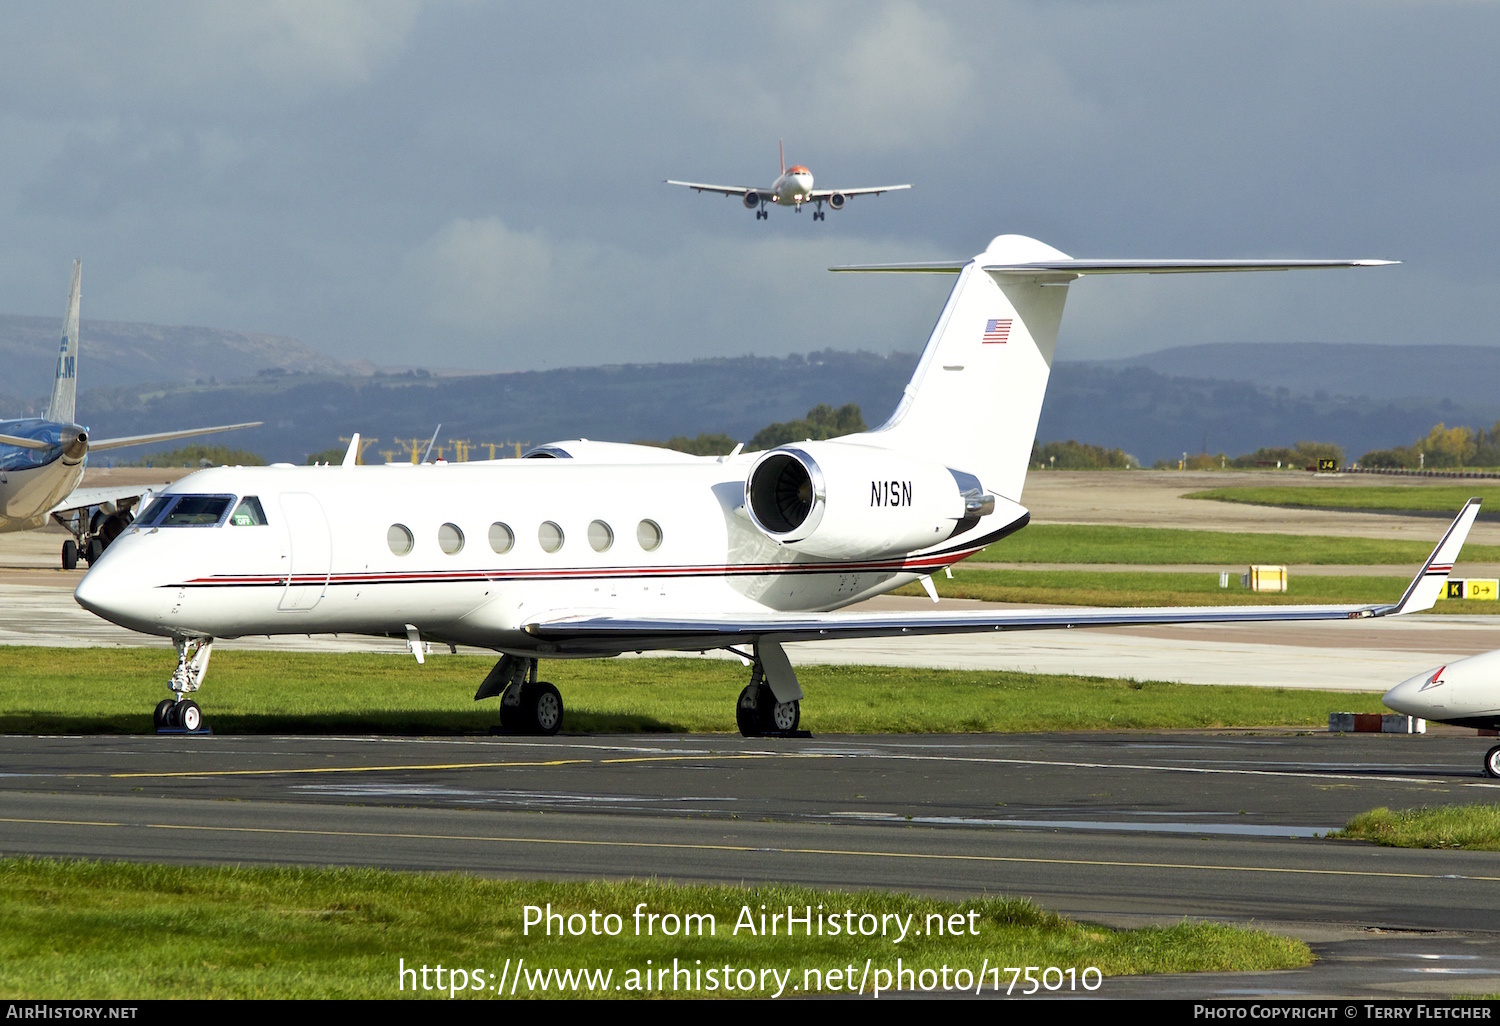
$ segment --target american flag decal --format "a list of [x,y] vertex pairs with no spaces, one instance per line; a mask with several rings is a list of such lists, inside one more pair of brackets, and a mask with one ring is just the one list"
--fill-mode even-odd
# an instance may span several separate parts
[[1004,343],[1008,341],[1012,323],[1012,319],[987,319],[981,343]]

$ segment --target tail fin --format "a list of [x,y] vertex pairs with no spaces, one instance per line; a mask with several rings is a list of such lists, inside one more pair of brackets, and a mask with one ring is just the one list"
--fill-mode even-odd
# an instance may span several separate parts
[[932,455],[953,469],[977,476],[986,491],[1019,502],[1049,376],[1070,275],[1053,284],[1058,275],[1015,276],[986,272],[985,264],[1016,264],[1066,258],[1064,254],[1031,238],[1001,235],[992,241],[986,251],[965,265],[921,266],[908,269],[960,273],[897,409],[883,426],[857,438],[867,444]]
[[786,170],[784,155],[784,140],[778,139],[778,146],[780,165],[780,174],[784,174]]
[[47,420],[65,423],[73,423],[75,419],[76,377],[81,293],[81,260],[75,260],[69,299],[51,398],[45,415]]
[[1391,263],[1377,260],[1076,260],[1034,239],[1013,234],[995,237],[984,252],[967,261],[835,267],[831,270],[944,273],[958,273],[958,278],[896,411],[881,428],[850,438],[864,444],[922,454],[944,461],[948,468],[977,476],[985,491],[1019,502],[1049,376],[1068,285],[1082,275],[1272,271],[1369,266]]

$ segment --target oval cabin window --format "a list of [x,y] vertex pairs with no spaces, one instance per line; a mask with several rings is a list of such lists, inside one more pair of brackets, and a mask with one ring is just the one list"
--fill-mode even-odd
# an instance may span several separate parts
[[512,530],[505,523],[497,522],[491,525],[489,529],[489,543],[496,554],[504,554],[512,549],[515,539]]
[[658,548],[663,540],[662,530],[658,524],[651,520],[642,520],[639,524],[637,530],[637,537],[640,547],[646,551],[652,551]]
[[390,549],[395,555],[402,556],[410,553],[414,546],[414,536],[408,528],[400,524],[392,524],[388,530],[387,538]]
[[564,534],[560,526],[553,522],[549,521],[543,523],[539,529],[538,536],[540,545],[546,552],[554,553],[561,549],[564,542]]
[[456,554],[463,549],[465,539],[461,529],[452,523],[445,523],[439,528],[438,535],[439,545],[443,552],[450,555]]
[[604,552],[610,548],[614,539],[613,532],[607,523],[601,520],[595,520],[588,526],[588,540],[592,549],[597,552]]

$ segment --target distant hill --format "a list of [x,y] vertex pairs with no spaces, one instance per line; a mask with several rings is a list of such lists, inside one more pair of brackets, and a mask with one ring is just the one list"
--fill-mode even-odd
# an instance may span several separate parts
[[[273,460],[300,462],[354,431],[381,439],[368,456],[392,447],[392,438],[427,438],[441,422],[440,441],[540,443],[563,438],[627,441],[720,432],[745,441],[770,423],[800,418],[815,404],[859,403],[868,423],[878,425],[892,412],[917,360],[916,355],[827,352],[783,358],[750,357],[458,377],[376,374],[362,378],[266,373],[244,382],[153,388],[94,389],[80,398],[81,416],[99,434],[129,434],[222,421],[265,420],[268,426],[225,436],[225,444],[251,449]],[[1055,369],[1037,435],[1043,441],[1070,439],[1124,449],[1146,464],[1203,448],[1235,454],[1306,440],[1335,441],[1351,455],[1413,441],[1438,421],[1490,425],[1493,414],[1447,401],[1314,397],[1237,382],[1167,376],[1146,368],[1087,363],[1060,363]]]
[[1284,388],[1297,394],[1314,395],[1319,392],[1376,399],[1444,399],[1490,412],[1490,420],[1500,417],[1500,346],[1426,345],[1397,346],[1312,343],[1242,343],[1178,347],[1116,361],[1096,361],[1097,366],[1118,368],[1137,367],[1176,377],[1244,381],[1266,389]]
[[[236,381],[269,369],[318,374],[367,374],[375,370],[371,364],[334,360],[289,337],[197,327],[169,326],[83,319],[80,329],[78,376],[81,388],[152,383],[192,383],[201,380]],[[43,404],[50,391],[60,342],[61,318],[0,315],[0,361],[6,405],[0,407],[0,417],[24,416],[38,409],[18,409]]]

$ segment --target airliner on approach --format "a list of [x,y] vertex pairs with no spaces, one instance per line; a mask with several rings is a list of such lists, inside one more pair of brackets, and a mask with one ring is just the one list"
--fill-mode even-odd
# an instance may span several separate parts
[[884,192],[910,189],[910,184],[844,189],[813,189],[813,174],[803,165],[785,166],[784,147],[779,143],[781,170],[776,180],[767,188],[716,185],[672,180],[666,180],[666,184],[688,187],[700,192],[712,192],[741,197],[745,208],[754,210],[757,219],[768,219],[768,212],[765,208],[768,203],[800,209],[804,203],[815,203],[814,220],[825,220],[824,203],[836,211],[843,210],[849,197],[860,195],[877,195]]
[[[341,466],[208,469],[184,478],[157,496],[82,580],[75,595],[82,606],[124,627],[173,639],[179,658],[155,717],[159,729],[200,729],[201,709],[187,697],[202,684],[213,640],[246,635],[344,633],[405,637],[420,662],[426,641],[487,647],[500,655],[475,698],[499,697],[502,728],[554,734],[563,722],[563,698],[537,674],[540,659],[601,657],[642,650],[730,650],[751,668],[734,712],[744,735],[795,732],[803,694],[783,645],[824,639],[1155,624],[1374,618],[1430,608],[1478,511],[1467,505],[1398,603],[1389,605],[959,610],[952,612],[832,612],[917,580],[937,599],[929,576],[1024,528],[1030,518],[1020,499],[1069,283],[1087,274],[1281,270],[1361,266],[1385,261],[1208,261],[1078,260],[1025,236],[1000,236],[972,260],[839,269],[957,274],[957,280],[895,413],[875,431],[719,457],[696,457],[652,447],[571,440],[544,446],[520,460],[444,464],[355,466],[356,443]],[[911,701],[931,701],[915,674]]]
[[92,564],[114,538],[131,523],[133,509],[147,489],[137,486],[79,488],[89,453],[259,425],[260,422],[181,430],[100,440],[91,439],[87,428],[74,422],[81,294],[81,260],[75,263],[52,394],[44,417],[0,421],[0,534],[44,527],[50,517],[74,535],[62,544],[61,562],[63,569],[74,570],[81,555]]

